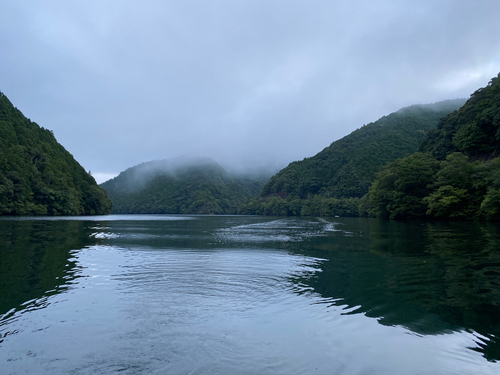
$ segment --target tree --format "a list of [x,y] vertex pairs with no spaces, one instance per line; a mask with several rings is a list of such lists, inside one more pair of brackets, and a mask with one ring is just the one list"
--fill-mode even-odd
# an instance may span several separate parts
[[429,154],[419,153],[415,153],[408,157],[399,159],[383,168],[379,173],[369,191],[369,201],[374,215],[381,218],[397,219],[414,218],[424,218],[428,207],[423,200],[432,190],[430,186],[434,181],[437,172],[439,168],[439,162]]

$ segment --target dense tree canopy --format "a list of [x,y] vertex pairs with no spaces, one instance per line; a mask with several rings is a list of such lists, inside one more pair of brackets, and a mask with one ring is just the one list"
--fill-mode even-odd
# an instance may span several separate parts
[[470,220],[475,219],[500,220],[500,118],[500,74],[485,87],[476,91],[462,107],[458,108],[465,101],[450,101],[429,106],[413,106],[384,117],[376,122],[365,126],[329,146],[314,157],[292,163],[272,178],[261,193],[261,200],[249,200],[239,212],[278,215],[353,216],[357,208],[362,216],[373,216],[390,219],[449,219]]
[[5,95],[0,92],[0,215],[71,215],[104,214],[109,213],[111,209],[111,203],[105,191],[98,186],[92,176],[83,169],[68,151],[57,142],[52,132],[39,126],[25,117],[18,109],[14,107]]
[[416,153],[406,158],[397,160],[385,167],[379,172],[375,181],[370,189],[370,202],[373,207],[373,211],[378,217],[387,218],[415,218],[424,216],[427,210],[426,206],[422,200],[432,191],[428,186],[432,183],[435,175],[439,167],[439,162],[429,155],[420,153]]
[[248,201],[239,212],[249,214],[339,216],[356,216],[360,198],[366,194],[380,167],[399,158],[407,156],[417,150],[427,131],[435,128],[440,118],[459,108],[466,100],[451,100],[429,105],[418,105],[407,107],[360,128],[343,138],[334,142],[315,156],[294,162],[272,177],[262,190],[260,200]]
[[398,160],[381,169],[366,198],[368,202],[362,209],[362,213],[382,218],[397,219],[418,218],[453,219],[468,220],[477,219],[496,220],[500,219],[500,159],[496,158],[492,160],[471,162],[466,155],[457,152],[449,155],[441,162],[429,154],[416,153],[406,158]]
[[115,178],[100,185],[106,189],[113,203],[113,213],[120,213],[187,214],[236,214],[239,208],[247,199],[256,197],[267,179],[260,177],[231,176],[221,166],[211,159],[205,158],[185,159],[179,158],[149,162],[128,169]]
[[430,131],[420,147],[425,153],[416,153],[408,157],[396,161],[383,168],[370,188],[368,195],[362,199],[361,210],[363,214],[386,218],[402,219],[407,218],[429,218],[470,220],[475,219],[500,220],[500,134],[500,75],[491,80],[487,87],[477,90],[464,106],[441,120],[436,130]]
[[279,195],[284,198],[291,197],[298,197],[303,199],[316,194],[326,197],[341,198],[359,198],[366,194],[380,167],[399,158],[407,156],[416,151],[428,131],[435,128],[440,118],[459,108],[465,100],[451,100],[429,105],[418,105],[407,107],[360,128],[341,139],[336,141],[313,157],[294,162],[271,178],[262,191],[261,196]]
[[474,160],[494,158],[500,155],[500,75],[492,79],[486,87],[479,89],[471,95],[470,99],[457,111],[442,119],[436,128],[428,133],[419,150],[423,152],[429,152],[441,161],[452,152],[462,152]]

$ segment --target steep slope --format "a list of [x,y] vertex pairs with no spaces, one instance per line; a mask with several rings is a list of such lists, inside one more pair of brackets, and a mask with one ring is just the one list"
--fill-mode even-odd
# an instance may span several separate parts
[[107,191],[113,203],[113,213],[194,214],[235,214],[243,202],[250,198],[257,196],[266,180],[256,178],[231,176],[216,162],[208,158],[187,158],[183,157],[144,163],[128,169],[113,179],[106,182],[101,185]]
[[500,155],[500,74],[489,82],[488,86],[479,89],[471,95],[470,99],[458,110],[440,121],[436,129],[429,132],[420,147],[420,152],[429,152],[439,160],[443,160],[448,155],[454,152],[462,152],[473,159],[489,159]]
[[92,176],[87,173],[64,147],[57,142],[52,132],[39,126],[25,117],[19,110],[15,108],[5,95],[0,92],[0,215],[70,215],[107,214],[111,209],[111,203],[105,191],[98,187]]
[[358,198],[366,194],[380,167],[399,158],[407,156],[416,151],[428,131],[436,127],[440,118],[459,108],[466,101],[460,99],[446,101],[428,105],[416,105],[402,109],[358,129],[341,139],[335,142],[313,157],[292,163],[273,177],[265,186],[261,193],[262,198],[277,195],[285,199],[296,197],[304,199],[314,195],[337,198]]
[[437,129],[429,132],[422,144],[419,152],[385,166],[377,176],[365,199],[367,212],[377,217],[395,219],[432,218],[470,220],[475,219],[500,220],[500,143],[500,75],[492,79],[487,86],[475,92],[464,106],[441,120]]

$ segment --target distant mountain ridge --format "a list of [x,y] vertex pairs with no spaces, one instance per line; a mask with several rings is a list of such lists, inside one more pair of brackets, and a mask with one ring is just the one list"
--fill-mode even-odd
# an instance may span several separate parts
[[257,196],[267,179],[231,175],[221,166],[210,158],[188,157],[151,161],[129,168],[114,178],[100,185],[108,192],[113,204],[113,213],[194,214],[236,214],[240,206],[248,199]]
[[439,120],[465,103],[465,99],[456,99],[425,105],[415,105],[401,109],[364,126],[336,141],[313,157],[291,163],[277,174],[266,184],[261,193],[262,197],[277,195],[283,198],[294,197],[305,199],[313,195],[318,195],[335,198],[359,198],[366,194],[380,167],[399,158],[407,156],[416,151],[429,130],[435,128]]
[[191,170],[202,169],[204,168],[218,174],[222,178],[228,178],[227,173],[221,166],[212,159],[204,157],[190,157],[182,156],[176,158],[157,160],[142,163],[127,169],[114,178],[100,185],[110,186],[124,193],[141,190],[156,177],[159,175],[164,175],[176,179],[181,178]]
[[75,215],[108,214],[111,209],[111,202],[108,198],[105,191],[98,186],[92,176],[88,173],[84,169],[63,146],[59,144],[50,130],[41,127],[27,118],[16,108],[12,104],[4,94],[0,92],[0,215]]

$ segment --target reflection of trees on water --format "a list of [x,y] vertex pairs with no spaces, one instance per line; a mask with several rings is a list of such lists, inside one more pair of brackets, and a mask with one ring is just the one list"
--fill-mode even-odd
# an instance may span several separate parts
[[7,320],[18,310],[41,308],[45,306],[47,297],[66,290],[77,272],[75,261],[72,259],[71,250],[78,250],[97,241],[89,236],[95,230],[91,229],[93,223],[70,220],[56,220],[48,221],[36,220],[32,221],[24,220],[2,220],[0,228],[0,329],[3,321]]
[[488,338],[477,342],[480,350],[488,360],[500,360],[500,226],[489,223],[466,223],[392,222],[373,220],[359,220],[341,219],[347,225],[339,226],[353,233],[335,232],[329,237],[315,239],[306,244],[306,254],[330,259],[321,265],[323,271],[308,279],[294,280],[311,286],[325,298],[342,299],[335,304],[361,307],[350,313],[363,313],[369,317],[377,318],[381,324],[403,326],[419,334],[427,335],[462,330],[474,331]]
[[[328,260],[317,265],[323,272],[309,273],[291,280],[295,285],[304,284],[311,287],[328,301],[339,299],[336,304],[360,307],[349,314],[362,313],[377,320],[382,324],[403,326],[419,334],[428,335],[464,330],[474,331],[490,339],[478,340],[479,349],[487,359],[500,361],[500,227],[494,224],[464,223],[390,222],[367,219],[337,219],[346,225],[335,225],[343,231],[334,231],[327,234],[308,237],[297,236],[301,240],[265,242],[267,248],[276,247]],[[71,251],[100,242],[90,234],[100,231],[95,222],[63,220],[47,221],[2,220],[0,227],[0,317],[0,343],[4,325],[15,312],[43,307],[47,296],[59,293],[67,289],[79,272]],[[120,237],[110,240],[114,245],[146,245],[153,248],[215,248],[262,247],[262,242],[248,243],[248,239],[260,234],[263,240],[269,239],[267,226],[261,227],[262,218],[248,218],[250,226],[234,227],[239,221],[230,217],[168,223],[155,222],[147,224],[134,222],[120,224]],[[277,223],[269,230],[271,234],[303,232],[308,223],[316,231],[316,224],[300,219]],[[113,226],[113,222],[98,224]]]

